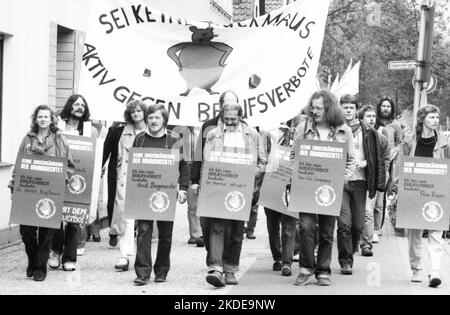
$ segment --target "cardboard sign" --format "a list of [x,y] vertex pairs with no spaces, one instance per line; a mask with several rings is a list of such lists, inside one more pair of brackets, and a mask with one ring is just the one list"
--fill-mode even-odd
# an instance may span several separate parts
[[262,206],[289,216],[290,216],[298,219],[299,215],[288,211],[288,207],[290,196],[286,192],[286,186],[290,183],[292,176],[292,169],[290,166],[290,158],[292,149],[287,147],[275,146],[272,149],[260,193],[259,204]]
[[448,172],[450,168],[450,161],[427,158],[420,158],[402,157],[399,162],[399,191],[397,220],[396,223],[397,228],[436,230],[448,230],[450,217],[449,210],[450,197],[449,192],[449,181]]
[[173,222],[175,219],[175,215],[177,199],[177,188],[179,176],[179,153],[172,150],[151,148],[132,148],[130,152],[128,168],[128,174],[126,183],[125,218],[130,219],[154,221],[166,221]]
[[10,224],[16,224],[48,228],[59,229],[61,225],[63,202],[64,198],[67,160],[63,158],[50,157],[39,155],[19,155],[16,164],[16,169]]
[[296,212],[335,216],[339,216],[340,214],[345,176],[345,171],[347,156],[347,145],[339,143],[316,141],[301,140],[295,145],[296,151],[293,173],[289,211]]
[[89,224],[89,217],[91,212],[91,208],[90,204],[82,204],[76,203],[64,202],[63,209],[63,222],[78,224],[86,225]]
[[207,144],[205,148],[205,161],[203,167],[201,183],[201,190],[199,196],[197,216],[204,217],[227,219],[241,221],[248,221],[250,215],[254,186],[256,170],[256,153],[246,154],[243,149],[235,150],[233,148],[213,149]]

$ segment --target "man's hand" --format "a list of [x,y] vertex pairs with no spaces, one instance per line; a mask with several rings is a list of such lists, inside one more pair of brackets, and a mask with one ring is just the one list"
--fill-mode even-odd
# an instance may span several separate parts
[[179,191],[178,192],[178,201],[181,205],[182,204],[186,203],[187,199],[187,192],[182,190],[181,190]]
[[360,169],[365,168],[367,167],[367,160],[363,161],[358,161],[356,166],[358,167],[356,168],[362,168]]
[[194,193],[198,195],[199,193],[200,186],[198,184],[195,184],[191,185],[191,188]]

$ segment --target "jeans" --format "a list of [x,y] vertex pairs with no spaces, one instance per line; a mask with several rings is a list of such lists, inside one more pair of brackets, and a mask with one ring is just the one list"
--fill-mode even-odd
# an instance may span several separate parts
[[[295,244],[296,232],[296,225],[297,219],[272,210],[265,207],[265,211],[267,218],[267,226],[269,237],[269,241],[272,254],[274,261],[281,261],[285,265],[291,265],[293,257]],[[280,231],[280,225],[281,227],[281,234]]]
[[198,196],[192,189],[189,189],[187,194],[188,214],[189,232],[191,240],[192,239],[197,239],[200,235],[200,220],[197,216],[197,212]]
[[62,259],[62,263],[70,262],[77,263],[77,244],[79,243],[81,235],[81,229],[79,224],[68,223],[64,229],[63,223],[60,229],[54,231],[52,246],[53,252],[60,255],[63,255]]
[[[428,250],[430,257],[431,266],[430,275],[435,276],[439,276],[441,268],[441,263],[444,252],[444,248],[443,247],[444,241],[442,238],[442,231],[429,231],[428,236],[428,241],[429,243]],[[424,250],[422,235],[424,230],[417,230],[409,230],[408,233],[409,255],[411,268],[413,272],[417,272],[423,270],[422,262],[423,248]]]
[[[323,276],[326,275],[331,275],[331,269],[332,251],[336,221],[336,217],[323,215],[300,213],[300,272],[306,274],[310,275],[314,274]],[[317,242],[317,228],[319,233],[319,243],[317,263],[315,257],[315,250]]]
[[363,229],[363,234],[362,239],[361,248],[367,248],[372,249],[373,247],[372,242],[374,233],[381,231],[383,214],[384,192],[377,192],[376,196],[373,199],[369,199],[367,195],[366,204],[365,225]]
[[366,205],[367,185],[366,181],[351,181],[344,190],[343,198],[340,216],[338,219],[338,239],[339,262],[341,266],[348,264],[353,265],[353,256],[359,249],[359,243],[361,239],[365,222]]
[[116,195],[117,183],[117,176],[110,176],[112,177],[108,177],[108,197],[107,208],[109,223],[109,227],[111,227],[113,214],[114,212],[114,204]]
[[254,234],[257,222],[257,219],[259,206],[256,204],[257,205],[253,205],[251,209],[249,220],[247,223],[247,227],[245,232],[248,234]]
[[32,268],[33,271],[41,271],[45,274],[47,274],[47,266],[53,234],[55,230],[46,228],[41,228],[29,226],[20,225],[20,231],[25,248],[28,259],[28,266]]
[[209,221],[209,256],[208,263],[209,271],[230,272],[235,272],[239,271],[240,259],[244,235],[244,229],[245,221],[238,221],[222,219],[210,218]]
[[[135,263],[135,271],[138,278],[146,280],[150,278],[152,270],[152,255],[151,253],[152,237],[154,222],[152,221],[146,221],[140,220],[136,222],[138,227],[137,246],[137,251]],[[159,235],[157,255],[156,261],[154,267],[155,276],[167,276],[170,269],[170,255],[172,244],[172,237],[174,222],[169,222],[157,221]]]

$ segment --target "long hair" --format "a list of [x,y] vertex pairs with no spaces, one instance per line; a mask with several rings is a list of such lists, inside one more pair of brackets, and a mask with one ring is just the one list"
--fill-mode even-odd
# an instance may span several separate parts
[[142,101],[138,100],[136,100],[128,103],[126,109],[124,113],[124,118],[126,123],[129,124],[134,124],[134,122],[132,118],[131,117],[131,113],[136,110],[136,108],[140,107],[144,114],[145,115],[147,108],[146,104]]
[[416,133],[417,139],[421,136],[423,129],[424,121],[428,114],[431,114],[436,113],[440,115],[440,110],[437,106],[433,105],[427,105],[420,108],[419,109],[417,113]]
[[377,120],[380,120],[382,116],[381,115],[381,107],[383,103],[383,102],[387,101],[390,103],[391,107],[391,113],[389,117],[388,116],[388,120],[393,120],[396,116],[397,109],[396,108],[394,101],[388,97],[383,97],[379,102],[377,105]]
[[50,127],[50,131],[55,134],[58,132],[57,123],[57,119],[55,113],[53,109],[47,105],[41,105],[37,107],[36,108],[31,117],[32,120],[31,125],[31,131],[37,134],[39,131],[39,127],[37,123],[37,118],[39,111],[48,111],[50,112],[51,122]]
[[327,90],[320,90],[322,91],[315,92],[312,96],[305,111],[307,116],[313,120],[313,115],[311,111],[311,108],[313,101],[322,98],[324,105],[324,120],[330,127],[335,128],[341,126],[345,124],[345,120],[344,115],[342,108],[338,105],[338,101],[336,97],[332,93]]
[[82,99],[85,105],[85,109],[84,114],[80,121],[78,128],[78,129],[81,133],[83,129],[83,122],[89,121],[90,119],[90,112],[88,104],[86,100],[83,96],[78,94],[73,94],[75,95],[70,96],[67,101],[62,110],[60,116],[62,120],[66,121],[71,117],[71,113],[73,109],[73,104],[80,98]]

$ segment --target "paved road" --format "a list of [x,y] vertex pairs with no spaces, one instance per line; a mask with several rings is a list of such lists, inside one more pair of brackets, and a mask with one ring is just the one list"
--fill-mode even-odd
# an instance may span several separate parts
[[[116,273],[112,268],[120,256],[119,250],[108,248],[107,231],[103,231],[103,243],[88,243],[85,256],[79,258],[79,268],[76,272],[50,271],[47,280],[43,283],[37,283],[25,277],[26,257],[22,244],[0,251],[0,295],[9,294],[64,294],[87,295],[98,294],[153,295],[157,294],[170,295],[260,295],[357,294],[450,294],[450,247],[446,246],[447,253],[443,263],[443,273],[444,285],[437,289],[429,289],[426,284],[412,284],[408,281],[410,277],[406,238],[396,238],[391,230],[386,227],[381,244],[376,245],[374,258],[356,257],[353,276],[343,276],[339,274],[335,247],[332,265],[333,271],[333,285],[328,288],[319,287],[314,284],[303,287],[295,287],[293,284],[298,271],[297,263],[293,268],[294,276],[287,278],[271,271],[272,263],[265,226],[265,217],[262,211],[256,233],[257,239],[253,241],[245,240],[241,262],[240,285],[223,289],[212,289],[204,280],[206,269],[204,264],[205,258],[204,249],[187,245],[188,233],[186,208],[180,206],[175,224],[172,254],[172,266],[167,283],[159,284],[151,282],[147,287],[133,287],[134,271]],[[428,266],[428,258],[424,263]]]

